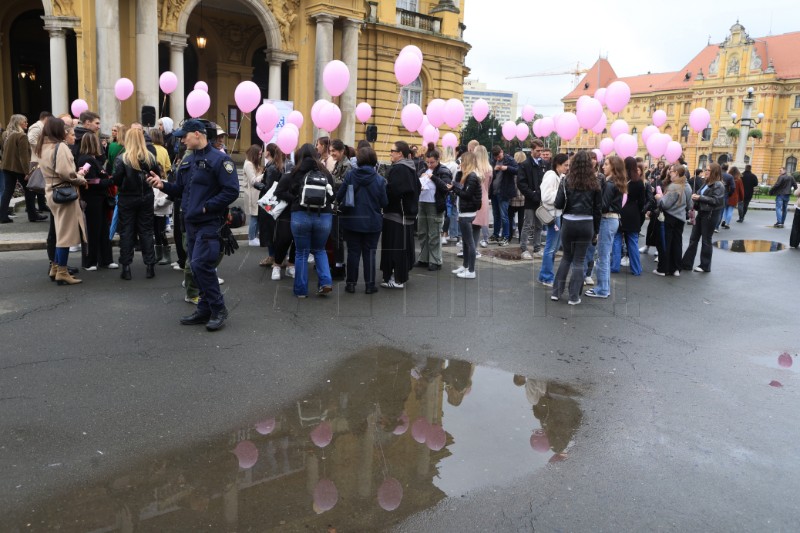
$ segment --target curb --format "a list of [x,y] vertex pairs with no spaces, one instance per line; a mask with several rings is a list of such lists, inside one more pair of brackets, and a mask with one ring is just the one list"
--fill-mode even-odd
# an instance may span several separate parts
[[[46,250],[46,237],[45,240],[40,239],[36,239],[13,241],[0,241],[0,252],[15,251]],[[248,237],[247,233],[233,233],[237,241],[247,241]],[[112,241],[112,246],[119,246],[119,240],[117,236]],[[168,239],[169,244],[174,244],[174,237],[170,236]]]

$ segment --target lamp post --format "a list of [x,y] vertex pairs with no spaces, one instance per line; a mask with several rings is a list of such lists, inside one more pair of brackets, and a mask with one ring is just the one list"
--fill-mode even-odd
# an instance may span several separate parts
[[737,119],[737,114],[732,112],[731,117],[733,124],[741,123],[741,127],[737,142],[737,147],[736,156],[733,164],[739,168],[744,168],[745,164],[744,160],[746,152],[748,137],[750,129],[755,125],[760,124],[764,117],[764,113],[759,113],[756,119],[751,119],[751,109],[754,101],[753,96],[755,90],[752,86],[747,89],[747,94],[743,101],[744,105],[741,119]]
[[490,127],[488,131],[489,135],[491,136],[492,142],[492,146],[494,146],[495,142],[496,127]]

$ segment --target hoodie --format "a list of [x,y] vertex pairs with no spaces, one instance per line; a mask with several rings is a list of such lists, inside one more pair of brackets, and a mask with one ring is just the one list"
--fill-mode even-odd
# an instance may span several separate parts
[[[388,200],[385,181],[372,167],[359,167],[345,174],[344,179],[338,190],[336,198],[341,210],[341,214],[339,218],[341,226],[347,231],[363,233],[376,233],[381,231],[383,223],[381,209],[388,204]],[[352,183],[354,191],[354,207],[343,207],[348,188]]]
[[388,202],[384,210],[384,217],[399,223],[412,225],[418,212],[419,197],[421,190],[420,182],[417,176],[415,162],[408,159],[401,159],[390,167],[387,174],[387,184],[386,189],[388,198]]

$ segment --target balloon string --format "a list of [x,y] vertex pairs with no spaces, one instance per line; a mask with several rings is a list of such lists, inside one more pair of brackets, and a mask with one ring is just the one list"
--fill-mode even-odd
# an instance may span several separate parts
[[167,97],[168,95],[165,93],[162,104],[160,115],[161,116],[163,117],[164,114]]
[[389,141],[389,134],[393,129],[397,116],[398,111],[400,106],[402,95],[402,89],[398,94],[397,99],[397,103],[395,111],[391,121],[390,126],[386,133],[385,137],[384,146],[384,151],[385,151]]

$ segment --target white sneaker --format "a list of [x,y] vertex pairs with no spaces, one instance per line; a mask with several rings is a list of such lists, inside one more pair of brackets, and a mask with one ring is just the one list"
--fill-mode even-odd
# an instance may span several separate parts
[[660,272],[656,269],[651,272],[655,275],[663,277],[667,274]]
[[623,266],[630,266],[630,261],[628,257],[623,257],[622,259],[621,257],[620,265]]
[[184,279],[181,284],[182,288],[186,288],[185,281]]
[[295,267],[293,266],[288,266],[286,267],[286,271],[285,273],[287,277],[294,278],[295,276]]
[[307,262],[309,264],[314,264],[315,262],[314,256],[313,254],[309,254]]
[[706,273],[709,272],[705,270],[699,266],[698,266],[693,269],[694,272]]
[[675,271],[673,274],[673,276],[678,277],[680,277],[680,271]]
[[639,252],[645,254],[649,253],[649,246],[643,246],[639,248]]
[[218,276],[218,283],[219,285],[223,285],[225,282],[223,278],[219,278]]
[[249,246],[254,247],[259,247],[260,245],[260,241],[259,237],[248,241]]
[[533,257],[532,255],[529,251],[525,250],[521,255],[521,258],[526,260],[530,260],[534,258]]
[[473,272],[466,270],[459,273],[458,272],[457,277],[464,279],[474,279],[476,278],[476,274],[473,270]]
[[395,279],[391,279],[387,282],[383,282],[381,283],[381,287],[385,288],[394,289],[404,289],[404,284],[398,283],[393,280]]
[[441,236],[441,244],[443,245],[447,245],[449,242],[447,237],[443,236],[442,238]]
[[71,252],[72,253],[81,251],[81,246],[72,246],[70,247],[69,248],[69,252]]
[[452,270],[452,273],[457,275],[465,271],[466,269],[465,267],[461,266],[454,270]]
[[578,305],[581,303],[581,299],[579,297],[579,299],[575,301],[571,300],[568,301],[568,305],[574,305],[572,306]]
[[593,286],[595,284],[593,279],[589,276],[587,276],[586,278],[585,276],[584,284],[589,286]]
[[481,258],[482,256],[482,254],[478,251],[476,251],[476,258]]
[[180,267],[180,266],[177,262],[172,265],[173,270],[178,271],[182,271],[185,269]]
[[85,269],[83,270],[90,271],[97,271],[97,266],[93,266],[95,265],[88,267],[83,268]]
[[280,280],[281,278],[281,267],[276,265],[277,266],[273,266],[272,270],[271,279],[274,280]]
[[108,269],[118,269],[119,267],[119,265],[117,263],[113,262],[111,264],[110,262],[107,266]]
[[485,240],[481,240],[480,242],[480,246],[484,248],[488,247],[488,242]]
[[457,251],[457,257],[463,257],[464,254],[463,251],[459,251],[458,253]]
[[459,249],[463,249],[463,243],[460,241],[459,240],[456,244],[456,247]]

